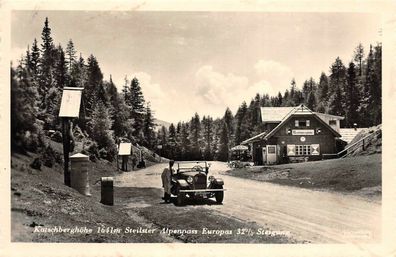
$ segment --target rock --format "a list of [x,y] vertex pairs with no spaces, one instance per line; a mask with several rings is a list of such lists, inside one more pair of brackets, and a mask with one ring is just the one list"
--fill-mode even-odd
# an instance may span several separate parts
[[41,170],[41,166],[42,164],[40,159],[39,158],[35,158],[31,164],[30,163],[30,167],[37,170]]
[[35,228],[33,227],[40,226],[44,226],[41,224],[39,224],[34,221],[30,224],[29,225],[29,226]]

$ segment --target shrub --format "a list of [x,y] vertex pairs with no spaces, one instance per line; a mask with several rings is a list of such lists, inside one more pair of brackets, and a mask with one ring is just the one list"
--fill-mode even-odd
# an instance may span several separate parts
[[61,154],[57,152],[49,145],[47,145],[42,152],[41,155],[42,162],[44,166],[52,168],[55,163],[61,164],[59,163],[62,163],[62,158]]
[[81,142],[87,137],[78,125],[77,125],[73,128],[73,132],[74,138],[75,140]]
[[37,170],[41,170],[41,166],[42,164],[40,158],[35,158],[31,164],[30,163],[30,167]]
[[62,143],[63,139],[62,138],[62,133],[59,131],[57,131],[51,135],[51,139],[56,142]]

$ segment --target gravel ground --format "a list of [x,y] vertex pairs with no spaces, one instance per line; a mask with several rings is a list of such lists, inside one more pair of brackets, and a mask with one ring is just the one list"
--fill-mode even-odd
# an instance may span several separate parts
[[[204,204],[191,203],[182,208],[171,205],[162,206],[160,197],[162,192],[160,174],[166,164],[158,164],[135,173],[124,173],[116,176],[116,183],[118,187],[145,188],[158,189],[157,199],[153,194],[154,198],[137,196],[140,202],[140,213],[149,219],[151,219],[161,226],[168,226],[168,222],[175,221],[171,217],[175,215],[183,220],[188,219],[190,213],[198,213],[205,210],[213,211],[215,215],[220,215],[230,219],[242,221],[242,224],[254,224],[270,231],[288,231],[294,241],[301,242],[324,243],[369,243],[378,242],[381,238],[381,203],[344,192],[327,190],[320,191],[293,186],[281,185],[226,175],[228,168],[226,163],[218,162],[211,162],[210,175],[223,178],[224,182],[225,194],[223,204],[219,205],[208,202]],[[201,217],[203,224],[206,220],[211,221],[211,217],[204,215]],[[202,221],[194,219],[198,222]]]

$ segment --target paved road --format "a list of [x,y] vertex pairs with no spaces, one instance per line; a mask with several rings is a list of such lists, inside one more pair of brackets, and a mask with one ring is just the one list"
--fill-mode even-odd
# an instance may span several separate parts
[[[381,231],[381,204],[367,201],[353,196],[337,193],[316,191],[249,180],[223,175],[224,171],[228,169],[224,162],[212,162],[210,174],[222,176],[225,182],[226,191],[223,205],[214,205],[201,207],[214,209],[224,215],[248,221],[253,221],[260,225],[268,227],[274,230],[281,230],[290,231],[295,239],[306,240],[316,243],[372,243],[380,241]],[[160,173],[167,164],[159,164],[140,171],[124,173],[116,178],[116,186],[147,187],[161,187]]]

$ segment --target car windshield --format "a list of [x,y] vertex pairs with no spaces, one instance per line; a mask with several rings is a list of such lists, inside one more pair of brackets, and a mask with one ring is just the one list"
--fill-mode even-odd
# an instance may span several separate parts
[[178,170],[178,172],[185,172],[194,170],[197,171],[205,171],[206,167],[207,167],[207,163],[204,161],[199,161],[195,162],[180,162],[176,163],[176,167]]

